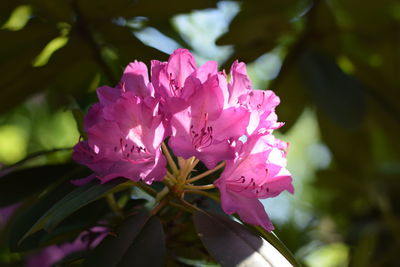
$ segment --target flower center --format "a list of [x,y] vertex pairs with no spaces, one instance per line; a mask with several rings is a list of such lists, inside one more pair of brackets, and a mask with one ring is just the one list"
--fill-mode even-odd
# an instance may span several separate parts
[[199,150],[209,147],[212,144],[213,140],[213,128],[212,126],[208,126],[208,113],[205,113],[200,124],[201,125],[199,130],[196,130],[193,124],[191,125],[190,130],[190,135],[192,139],[192,145],[194,149]]
[[[249,195],[254,195],[258,197],[262,197],[267,195],[270,191],[269,187],[265,184],[261,185],[262,186],[257,185],[254,178],[249,178],[243,175],[241,176],[235,180],[230,180],[231,190],[240,193],[244,192],[245,193],[249,193]],[[267,174],[268,176],[268,170],[266,170]]]
[[172,73],[169,73],[169,86],[170,94],[171,92],[172,96],[176,96],[180,95],[181,91],[182,91],[183,87],[179,87],[176,81],[172,76]]
[[117,152],[121,153],[122,157],[127,159],[136,158],[137,156],[144,157],[147,151],[147,149],[145,147],[139,146],[134,143],[131,140],[129,143],[125,140],[122,138],[120,138],[119,141],[119,146],[115,146],[114,148],[114,152],[119,153]]

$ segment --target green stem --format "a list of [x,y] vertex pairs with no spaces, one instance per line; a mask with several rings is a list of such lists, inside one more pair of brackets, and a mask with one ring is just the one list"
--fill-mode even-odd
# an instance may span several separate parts
[[161,144],[163,152],[168,162],[168,163],[172,170],[175,175],[179,173],[179,171],[167,147],[164,142]]
[[184,211],[191,212],[193,212],[194,211],[192,207],[190,207],[190,208],[184,205],[183,205],[170,201],[169,204],[174,207],[176,207]]
[[194,157],[192,157],[187,160],[185,165],[183,169],[181,171],[182,176],[185,180],[187,178],[189,174],[197,164],[200,161]]
[[118,204],[115,199],[113,194],[112,193],[108,193],[110,194],[105,195],[105,197],[110,208],[116,215],[123,218],[124,216],[122,209],[118,206]]
[[168,199],[163,199],[158,205],[154,207],[150,213],[153,216],[157,214],[168,202]]
[[166,197],[169,192],[169,189],[166,185],[156,196],[156,198],[155,198],[157,202],[161,201],[161,200]]
[[205,196],[210,198],[214,200],[215,202],[220,203],[220,199],[216,196],[212,194],[205,191],[197,190],[185,190],[185,193],[190,194],[195,194]]
[[132,185],[137,187],[139,188],[150,195],[154,197],[159,193],[154,189],[147,185],[141,182],[139,182],[129,181],[128,183],[132,184]]
[[202,211],[202,210],[188,202],[184,199],[184,195],[182,195],[182,197],[180,199],[183,205],[187,207],[187,208],[191,210],[191,212],[198,211]]
[[209,185],[184,185],[185,190],[186,189],[201,190],[215,189],[214,188],[216,187],[212,184],[207,184]]
[[211,174],[217,171],[225,166],[225,162],[223,162],[221,163],[214,168],[203,173],[192,178],[187,180],[188,183],[192,183],[209,175],[210,174]]

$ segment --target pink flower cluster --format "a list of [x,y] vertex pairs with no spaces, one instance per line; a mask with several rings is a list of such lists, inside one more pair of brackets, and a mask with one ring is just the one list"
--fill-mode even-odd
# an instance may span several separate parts
[[73,157],[77,162],[86,165],[94,171],[99,179],[104,182],[121,176],[136,181],[141,180],[149,184],[155,181],[162,181],[166,173],[166,160],[160,147],[165,138],[169,138],[168,144],[175,155],[186,159],[193,156],[202,161],[208,169],[214,168],[220,161],[226,161],[226,166],[220,178],[213,182],[221,192],[222,208],[228,214],[237,213],[246,222],[261,226],[270,232],[273,228],[259,199],[273,197],[285,190],[293,193],[291,174],[286,169],[286,156],[287,144],[274,138],[272,131],[283,125],[277,121],[275,108],[279,103],[279,99],[272,91],[254,90],[247,74],[245,64],[237,61],[233,63],[229,76],[219,70],[216,62],[210,61],[198,68],[190,52],[185,49],[177,49],[170,57],[168,62],[151,61],[151,79],[149,79],[147,67],[144,63],[135,61],[126,67],[120,83],[116,88],[102,87],[97,90],[99,102],[90,109],[84,123],[88,138],[75,146]]

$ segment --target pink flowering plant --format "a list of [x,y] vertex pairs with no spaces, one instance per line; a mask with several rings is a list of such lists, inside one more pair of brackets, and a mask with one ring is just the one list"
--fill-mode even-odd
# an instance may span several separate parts
[[[88,136],[87,140],[79,142],[75,147],[73,156],[74,160],[87,166],[95,172],[95,177],[104,183],[116,178],[122,177],[149,185],[156,180],[165,183],[165,188],[156,200],[160,200],[170,193],[187,206],[194,209],[198,209],[185,200],[185,194],[197,193],[206,195],[204,190],[218,188],[221,194],[221,208],[228,214],[237,213],[244,222],[262,227],[271,232],[274,228],[259,199],[274,197],[286,190],[293,194],[292,178],[286,167],[286,153],[288,145],[272,136],[274,130],[283,125],[276,120],[275,108],[279,103],[279,98],[271,91],[256,90],[252,88],[244,63],[235,61],[232,66],[229,80],[225,72],[218,72],[217,63],[210,61],[197,68],[193,55],[187,49],[176,49],[167,62],[151,61],[151,79],[149,79],[146,65],[141,62],[131,63],[125,70],[120,83],[116,88],[102,87],[97,90],[100,103],[96,104],[90,109],[85,121],[85,129]],[[201,184],[201,179],[223,169],[220,177],[211,184]],[[210,170],[198,175],[195,168],[200,161]],[[177,158],[177,165],[166,144]]]
[[[150,71],[144,63],[136,61],[126,67],[119,83],[114,87],[102,86],[96,91],[99,102],[91,106],[83,120],[82,138],[74,147],[72,157],[74,161],[91,169],[88,175],[72,181],[75,188],[50,206],[17,236],[14,247],[18,247],[42,231],[53,232],[65,220],[84,207],[95,204],[101,199],[106,201],[110,211],[97,218],[110,231],[99,245],[87,247],[92,252],[83,258],[87,266],[118,266],[125,264],[132,266],[161,266],[172,260],[183,263],[188,260],[200,262],[217,262],[223,266],[236,266],[241,262],[255,266],[275,263],[269,266],[296,266],[295,260],[273,233],[274,227],[261,200],[278,196],[284,191],[294,192],[291,174],[286,168],[287,143],[274,137],[273,132],[284,124],[277,120],[275,109],[281,100],[271,91],[253,89],[244,63],[236,61],[232,64],[229,74],[219,70],[216,62],[210,61],[198,67],[192,54],[187,49],[176,49],[166,62],[151,61]],[[194,244],[191,254],[187,252],[187,242]],[[97,222],[89,227],[99,227]]]

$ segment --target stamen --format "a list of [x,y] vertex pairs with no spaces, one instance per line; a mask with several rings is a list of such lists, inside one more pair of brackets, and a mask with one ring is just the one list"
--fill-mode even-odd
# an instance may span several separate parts
[[190,135],[192,139],[192,146],[196,149],[203,149],[208,147],[212,145],[213,141],[213,130],[212,126],[208,126],[208,113],[204,113],[203,121],[201,121],[202,126],[199,133],[195,130],[193,125],[190,126]]

